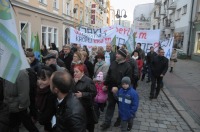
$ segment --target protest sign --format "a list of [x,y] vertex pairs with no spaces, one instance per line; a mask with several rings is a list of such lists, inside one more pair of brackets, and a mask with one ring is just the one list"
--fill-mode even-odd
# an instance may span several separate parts
[[161,41],[160,44],[161,48],[165,51],[165,57],[169,59],[170,59],[172,53],[172,49],[174,41],[174,37],[170,38],[166,40]]

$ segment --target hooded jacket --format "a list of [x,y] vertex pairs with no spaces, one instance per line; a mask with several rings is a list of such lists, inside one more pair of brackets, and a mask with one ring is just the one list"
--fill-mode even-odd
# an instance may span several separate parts
[[137,92],[131,87],[127,88],[129,89],[125,89],[121,88],[118,92],[117,95],[119,103],[119,114],[121,119],[125,121],[129,120],[130,118],[134,118],[135,116],[135,114],[138,108],[139,102],[139,98]]

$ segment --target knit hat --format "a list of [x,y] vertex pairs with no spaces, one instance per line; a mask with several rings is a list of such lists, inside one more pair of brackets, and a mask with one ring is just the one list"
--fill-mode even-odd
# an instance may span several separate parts
[[125,58],[126,58],[127,54],[126,55],[126,50],[122,49],[120,49],[116,52],[119,54]]
[[99,72],[96,77],[97,82],[98,81],[102,81],[103,83],[103,72]]
[[131,85],[131,81],[129,77],[123,77],[121,83],[121,84],[125,84],[124,83],[129,85],[130,86]]

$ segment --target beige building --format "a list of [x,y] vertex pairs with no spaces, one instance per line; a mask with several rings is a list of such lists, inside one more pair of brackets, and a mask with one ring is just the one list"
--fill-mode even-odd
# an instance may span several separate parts
[[[103,27],[103,16],[109,14],[109,12],[103,13],[99,4],[103,3],[104,0],[11,0],[14,10],[16,14],[16,21],[17,27],[19,34],[20,34],[24,27],[27,26],[28,28],[28,36],[26,41],[22,39],[20,35],[20,42],[22,43],[26,42],[25,45],[26,48],[30,47],[31,39],[31,35],[32,33],[35,37],[38,32],[41,46],[43,44],[49,48],[49,43],[55,43],[60,51],[63,45],[70,42],[69,37],[69,27],[73,27],[78,28],[80,25],[83,26],[95,28]],[[96,3],[96,15],[95,24],[91,24],[91,5]],[[107,4],[103,10],[107,10]]]

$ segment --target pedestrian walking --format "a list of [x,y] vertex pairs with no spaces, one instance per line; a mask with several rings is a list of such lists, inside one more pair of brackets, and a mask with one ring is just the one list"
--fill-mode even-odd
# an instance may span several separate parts
[[9,129],[10,127],[10,132],[18,132],[20,124],[23,123],[24,127],[30,132],[38,132],[38,130],[32,120],[31,117],[28,112],[28,108],[30,104],[30,94],[29,96],[30,89],[28,71],[25,69],[21,70],[20,71],[17,78],[15,83],[14,84],[8,81],[5,81],[4,90],[4,101],[6,105],[8,105],[10,114],[9,118],[10,122],[9,125],[10,123]]
[[104,77],[103,72],[99,72],[96,77],[94,82],[96,87],[97,93],[96,97],[95,98],[95,106],[97,111],[97,115],[99,118],[100,114],[100,111],[103,112],[106,105],[107,97],[108,99],[107,91],[107,87],[105,87],[104,82]]
[[50,78],[53,72],[53,71],[50,67],[46,66],[43,66],[39,72],[38,71],[37,78],[37,82],[38,86],[36,94],[36,99],[35,97],[36,102],[36,106],[38,114],[38,120],[40,124],[44,126],[44,131],[47,132],[51,132],[52,130],[52,125],[51,120],[56,111],[56,96],[51,92],[50,87]]
[[153,66],[151,66],[153,58],[156,56],[157,56],[157,54],[154,50],[154,48],[152,45],[150,48],[150,52],[147,53],[147,57],[146,61],[148,74],[148,78],[147,82],[148,84],[151,80],[151,67]]
[[119,113],[121,120],[121,131],[123,132],[130,131],[132,129],[133,123],[133,119],[135,118],[136,112],[138,108],[139,102],[139,100],[137,92],[133,89],[131,85],[131,81],[129,77],[123,77],[121,81],[122,87],[117,91],[114,89],[112,89],[113,93],[115,94],[117,92],[116,96],[117,96],[119,103]]
[[72,90],[77,98],[79,99],[85,110],[87,119],[87,124],[86,129],[90,132],[94,132],[94,124],[96,123],[94,117],[90,114],[94,112],[92,108],[94,108],[94,98],[96,95],[97,94],[94,82],[93,81],[93,80],[84,74],[84,64],[78,64],[74,66],[74,74],[75,86]]
[[74,89],[74,83],[73,79],[69,73],[62,71],[57,71],[55,72],[54,72],[50,79],[50,86],[51,90],[57,97],[57,104],[56,111],[55,120],[53,120],[53,123],[55,123],[53,128],[53,132],[86,132],[86,117],[84,109],[80,101],[76,98],[72,92],[70,92],[73,87]]
[[175,64],[177,61],[177,53],[176,49],[173,49],[170,59],[170,71],[168,72],[173,72],[173,67],[174,69]]
[[[155,98],[156,100],[158,96],[160,91],[162,81],[164,76],[168,69],[168,59],[164,56],[164,52],[165,53],[163,49],[160,49],[158,52],[158,56],[155,56],[153,60],[152,61],[152,75],[151,77],[152,81],[151,86],[150,97],[148,98],[152,99]],[[157,87],[156,85],[157,82]],[[156,93],[155,91],[156,89]]]
[[[117,52],[116,57],[116,61],[113,61],[110,66],[104,83],[108,88],[108,105],[106,111],[105,120],[101,126],[102,130],[105,130],[110,127],[111,123],[111,119],[112,119],[117,101],[114,97],[112,92],[112,88],[114,87],[119,88],[121,87],[121,79],[125,76],[127,76],[131,78],[132,74],[132,70],[128,62],[126,62],[126,59],[127,55],[125,50],[123,49],[119,49]],[[114,126],[119,126],[121,121],[120,118],[118,118]]]

